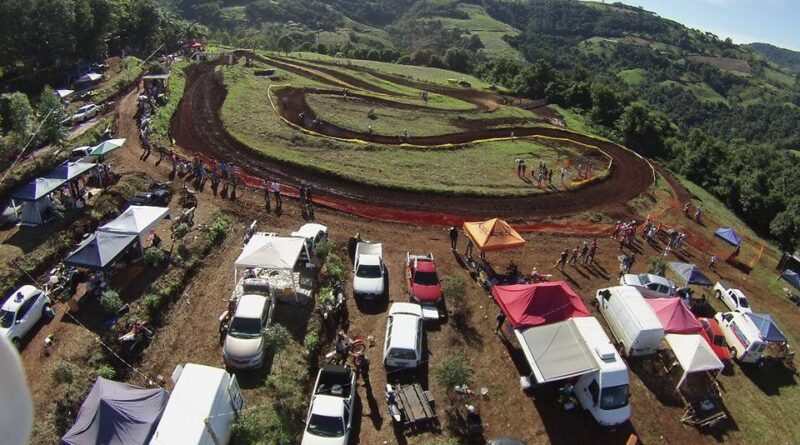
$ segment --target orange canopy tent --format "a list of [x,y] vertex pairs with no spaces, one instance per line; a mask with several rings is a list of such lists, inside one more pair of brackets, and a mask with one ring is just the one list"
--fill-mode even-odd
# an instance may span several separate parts
[[525,240],[511,226],[501,219],[496,218],[482,222],[465,222],[463,228],[468,237],[472,240],[476,248],[482,252],[495,251],[520,247],[525,246]]

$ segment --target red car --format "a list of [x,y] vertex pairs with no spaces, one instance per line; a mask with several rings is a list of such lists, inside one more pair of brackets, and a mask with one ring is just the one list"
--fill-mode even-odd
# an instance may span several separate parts
[[412,255],[407,253],[407,273],[409,292],[411,300],[422,305],[438,305],[442,303],[443,293],[441,284],[438,277],[436,265],[434,258],[432,254],[424,255]]
[[731,357],[730,352],[726,345],[723,333],[719,325],[716,320],[707,318],[698,318],[702,326],[701,334],[709,344],[719,359],[724,362],[726,361],[730,361]]

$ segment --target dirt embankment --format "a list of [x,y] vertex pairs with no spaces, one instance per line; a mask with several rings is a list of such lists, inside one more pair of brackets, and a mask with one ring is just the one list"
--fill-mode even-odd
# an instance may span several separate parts
[[[412,139],[414,145],[462,144],[493,137],[508,137],[512,130],[518,137],[535,135],[566,139],[573,142],[598,146],[614,159],[614,167],[608,179],[573,191],[524,197],[494,197],[416,192],[368,185],[287,162],[277,160],[260,155],[228,134],[221,121],[219,113],[227,91],[213,79],[213,65],[201,65],[190,68],[187,72],[186,92],[172,123],[172,132],[180,146],[204,153],[219,160],[234,161],[252,174],[278,180],[288,184],[308,183],[320,192],[320,196],[329,196],[369,205],[376,204],[400,209],[442,212],[460,215],[518,218],[564,216],[589,210],[616,209],[645,190],[652,184],[653,173],[648,163],[633,153],[612,143],[562,130],[546,128],[515,128],[472,130],[461,133]],[[294,124],[310,124],[314,116],[306,103],[302,90],[289,88],[278,95],[287,99],[286,106],[281,108],[281,113]],[[367,135],[325,124],[315,131],[333,136],[366,140],[371,138]],[[374,136],[374,143],[399,144],[399,138],[387,136]],[[301,123],[300,113],[306,113]]]

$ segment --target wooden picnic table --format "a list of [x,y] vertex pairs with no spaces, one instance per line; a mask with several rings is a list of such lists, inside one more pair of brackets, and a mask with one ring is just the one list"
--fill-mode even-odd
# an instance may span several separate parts
[[434,399],[431,393],[422,389],[421,385],[415,383],[408,385],[398,385],[396,389],[396,398],[399,409],[403,412],[407,425],[414,426],[423,423],[431,422],[435,421],[437,417],[431,405]]

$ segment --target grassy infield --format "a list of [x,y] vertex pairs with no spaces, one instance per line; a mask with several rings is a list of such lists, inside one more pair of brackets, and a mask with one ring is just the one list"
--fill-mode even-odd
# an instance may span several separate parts
[[[497,141],[450,148],[425,149],[390,147],[372,144],[349,143],[303,134],[280,120],[271,109],[267,95],[270,80],[253,76],[251,70],[237,66],[226,70],[225,81],[228,88],[228,96],[222,108],[221,116],[228,131],[244,143],[265,154],[371,184],[418,190],[431,190],[448,193],[466,193],[504,195],[538,193],[538,189],[520,181],[514,171],[514,160],[524,156],[530,165],[541,160],[551,165],[568,157],[577,157],[579,152],[568,148],[552,148],[535,140]],[[331,96],[309,95],[309,102],[324,120],[362,131],[371,124],[375,133],[400,134],[405,127],[411,135],[438,134],[460,130],[447,121],[460,113],[410,112],[384,108],[377,109],[378,120],[370,120],[365,116],[371,106],[352,100],[345,102]],[[446,84],[447,79],[466,76],[443,70],[360,61],[349,61],[354,64],[359,64],[424,81]],[[398,93],[406,95],[401,100],[420,104],[419,91],[387,83],[367,74],[341,68],[352,75],[385,88],[396,88]],[[440,103],[432,100],[431,108],[464,109],[473,106],[443,96]],[[316,85],[312,81],[284,72],[279,85]],[[485,117],[499,117],[532,114],[502,106]],[[303,54],[306,65],[324,56]],[[489,87],[476,79],[467,78],[476,87]],[[461,115],[470,117],[468,110]]]

